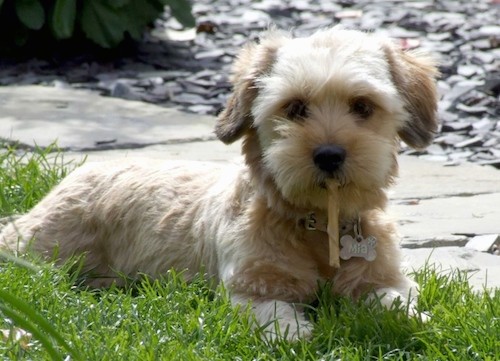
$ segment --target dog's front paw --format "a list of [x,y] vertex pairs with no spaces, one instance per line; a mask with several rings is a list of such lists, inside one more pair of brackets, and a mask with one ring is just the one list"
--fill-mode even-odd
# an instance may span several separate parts
[[376,289],[373,293],[369,295],[368,299],[373,300],[375,299],[379,301],[381,305],[389,309],[399,305],[406,306],[409,317],[414,317],[418,318],[423,322],[427,322],[430,317],[428,314],[418,311],[417,306],[418,292],[415,284],[411,283],[411,287],[405,288],[404,293],[402,290],[386,287],[388,288],[382,288]]
[[275,320],[269,322],[267,326],[262,330],[264,338],[268,340],[284,339],[290,341],[295,341],[303,338],[306,339],[312,337],[313,324],[304,319],[302,315],[297,314],[293,317],[287,318],[275,318]]
[[239,295],[237,296],[233,295],[231,298],[233,303],[243,305],[251,304],[252,311],[255,322],[255,327],[261,330],[263,334],[263,338],[267,340],[284,339],[291,341],[297,340],[301,338],[309,338],[312,334],[313,327],[312,323],[306,320],[301,308],[294,304],[276,300],[256,300]]

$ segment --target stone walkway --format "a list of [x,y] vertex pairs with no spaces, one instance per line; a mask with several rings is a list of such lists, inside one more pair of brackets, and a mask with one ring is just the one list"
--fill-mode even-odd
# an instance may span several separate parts
[[[0,137],[19,142],[26,150],[36,145],[47,146],[57,139],[58,145],[65,150],[64,156],[67,161],[76,160],[99,161],[112,158],[129,157],[205,160],[228,162],[238,161],[240,154],[238,144],[226,146],[214,139],[212,131],[215,119],[211,116],[195,115],[140,102],[103,97],[85,90],[61,89],[38,86],[10,86],[0,88]],[[477,290],[500,287],[500,256],[487,252],[495,241],[500,246],[500,172],[492,167],[467,164],[446,167],[440,164],[408,156],[400,156],[401,173],[399,182],[390,192],[391,203],[390,212],[398,220],[402,237],[402,245],[409,270],[421,268],[425,263],[434,264],[444,271],[457,269],[470,271],[470,282]],[[476,240],[479,245],[471,248],[470,240]],[[482,247],[483,251],[475,250]]]
[[157,20],[142,42],[113,54],[78,49],[76,53],[63,46],[46,50],[50,56],[43,57],[33,56],[26,59],[0,57],[0,85],[21,85],[36,84],[63,88],[88,89],[111,97],[148,102],[197,114],[217,114],[224,105],[231,88],[228,77],[236,55],[244,44],[257,38],[271,24],[300,36],[308,35],[318,29],[339,24],[344,27],[387,35],[403,48],[428,52],[437,62],[441,74],[437,82],[440,99],[438,111],[441,127],[432,145],[424,151],[416,151],[407,147],[402,150],[404,154],[419,155],[429,160],[455,164],[469,162],[500,168],[500,24],[500,2],[496,0],[412,0],[341,0],[337,1],[319,0],[314,1],[292,0],[197,0],[192,2],[197,28],[181,30],[178,23],[167,12]]

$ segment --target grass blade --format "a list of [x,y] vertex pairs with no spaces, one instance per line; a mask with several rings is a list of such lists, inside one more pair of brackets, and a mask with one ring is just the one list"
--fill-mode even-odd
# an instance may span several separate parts
[[0,290],[0,310],[23,328],[31,332],[44,346],[54,360],[58,360],[63,359],[62,355],[55,350],[50,340],[46,335],[50,336],[71,355],[74,360],[79,360],[79,355],[64,339],[54,327],[25,301],[10,293],[4,290]]

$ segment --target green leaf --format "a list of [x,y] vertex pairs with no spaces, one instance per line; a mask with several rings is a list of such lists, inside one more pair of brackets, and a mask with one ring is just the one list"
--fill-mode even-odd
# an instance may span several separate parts
[[76,0],[56,0],[52,16],[52,20],[51,24],[53,33],[57,39],[65,39],[69,38],[73,35],[76,13]]
[[159,4],[157,0],[132,0],[127,9],[127,31],[133,39],[138,40],[141,38],[143,33],[146,26],[151,23],[160,15],[163,10],[163,5]]
[[0,10],[3,4],[4,0],[0,0]]
[[17,16],[23,25],[24,24],[28,29],[37,30],[41,29],[44,24],[45,20],[45,12],[43,7],[38,0],[16,0],[15,5],[16,12]]
[[83,2],[81,22],[82,29],[88,38],[104,48],[110,48],[116,46],[123,40],[125,29],[124,15],[123,12],[112,8],[101,0],[87,0]]
[[14,43],[15,45],[20,47],[24,46],[28,42],[29,36],[29,31],[30,31],[27,27],[23,26],[19,26],[16,30],[14,37]]
[[172,15],[185,27],[190,28],[194,27],[196,25],[196,21],[192,13],[192,8],[189,0],[161,0],[162,3],[169,6],[171,10]]

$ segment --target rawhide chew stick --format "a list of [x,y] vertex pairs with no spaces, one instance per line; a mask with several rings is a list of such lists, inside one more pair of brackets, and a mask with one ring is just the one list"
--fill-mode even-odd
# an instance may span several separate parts
[[340,268],[339,247],[339,184],[335,182],[329,182],[327,186],[328,192],[328,221],[327,230],[329,241],[329,265],[336,268]]

